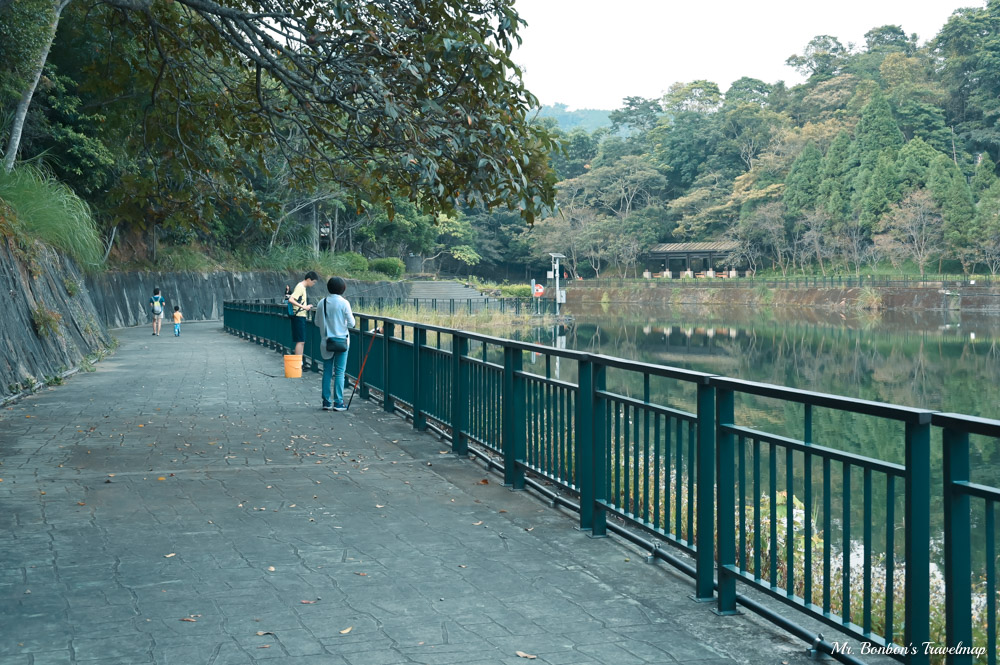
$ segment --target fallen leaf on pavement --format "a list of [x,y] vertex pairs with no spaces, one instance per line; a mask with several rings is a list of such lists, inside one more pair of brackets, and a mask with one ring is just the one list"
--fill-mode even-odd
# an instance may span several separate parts
[[164,555],[164,558],[170,558],[176,556],[176,553],[170,553],[166,555]]
[[480,522],[473,523],[473,525],[478,526],[483,524],[483,521],[478,521]]
[[196,622],[196,619],[189,617],[183,617],[185,618],[181,618],[180,621],[185,622]]
[[479,484],[483,485],[487,485],[489,484],[489,480],[484,478],[484,479],[481,480]]
[[270,631],[257,631],[256,634],[258,636],[270,635],[274,635],[276,634]]
[[303,604],[314,604],[318,601],[314,600],[301,600],[300,603]]
[[384,508],[385,506],[386,505],[376,504],[376,507],[379,508]]
[[349,627],[345,629],[338,632],[340,632],[340,634],[346,634],[350,633],[353,629],[353,627]]
[[536,659],[537,657],[536,655],[528,654],[524,652],[520,651],[515,651],[516,655],[522,658],[529,659]]

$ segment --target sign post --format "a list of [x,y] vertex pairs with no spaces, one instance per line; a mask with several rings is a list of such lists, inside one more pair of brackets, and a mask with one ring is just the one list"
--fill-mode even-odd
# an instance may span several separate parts
[[[557,317],[559,314],[559,306],[561,301],[560,297],[559,280],[559,260],[567,257],[560,253],[549,253],[552,260],[553,269],[552,272],[555,278],[555,295],[554,299],[555,303],[555,310]],[[561,302],[565,302],[563,298]]]

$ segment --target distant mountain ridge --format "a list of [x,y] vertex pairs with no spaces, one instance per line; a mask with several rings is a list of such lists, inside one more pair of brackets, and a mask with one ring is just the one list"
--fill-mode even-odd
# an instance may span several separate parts
[[590,133],[602,127],[608,128],[612,125],[609,116],[611,111],[595,109],[580,109],[569,111],[567,104],[558,103],[551,105],[542,106],[538,116],[554,118],[558,123],[560,129],[567,132],[579,127]]

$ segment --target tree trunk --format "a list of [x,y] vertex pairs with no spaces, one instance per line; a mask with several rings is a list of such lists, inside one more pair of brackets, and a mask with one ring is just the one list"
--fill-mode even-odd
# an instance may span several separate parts
[[330,239],[330,254],[335,253],[335,247],[339,232],[339,206],[334,206],[334,219]]
[[316,201],[312,201],[312,228],[313,250],[314,258],[319,256],[320,241],[319,236],[319,226],[317,205]]
[[44,44],[33,67],[28,86],[23,93],[15,112],[10,135],[4,159],[4,170],[9,173],[13,168],[19,149],[20,142],[28,110],[56,34],[61,12],[71,0],[53,0],[53,12]]

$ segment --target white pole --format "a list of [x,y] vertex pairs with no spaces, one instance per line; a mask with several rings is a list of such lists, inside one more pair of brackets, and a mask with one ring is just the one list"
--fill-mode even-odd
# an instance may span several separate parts
[[559,299],[560,293],[559,286],[560,288],[559,275],[559,257],[553,257],[554,263],[555,285],[555,312],[557,317],[559,314]]

